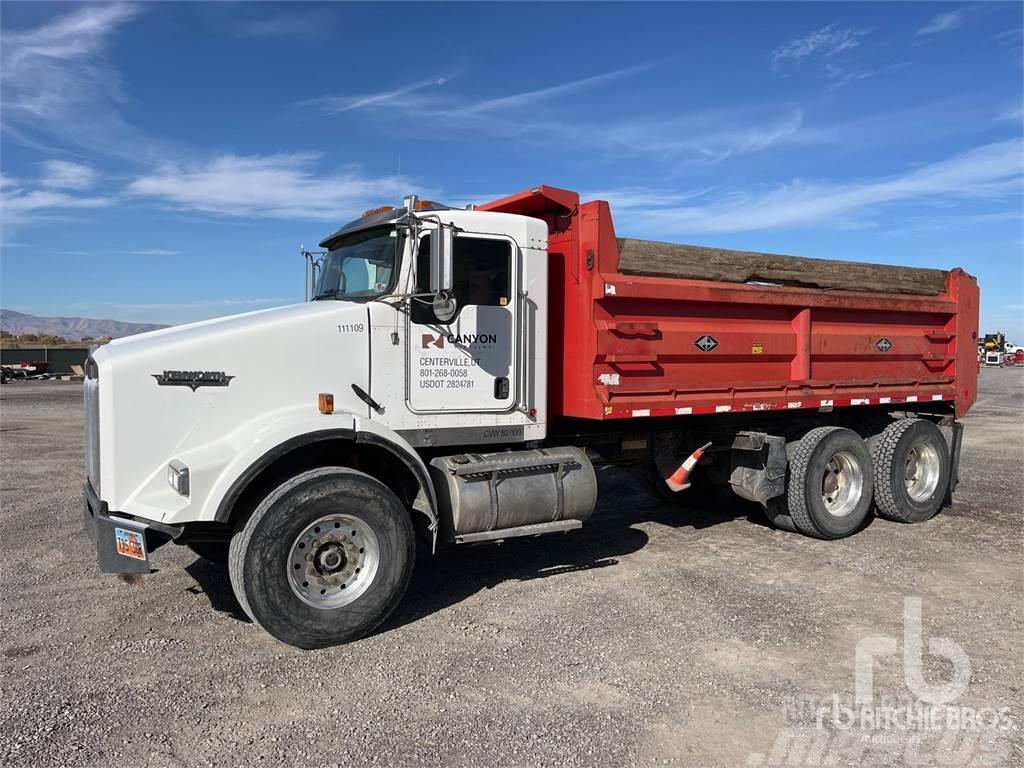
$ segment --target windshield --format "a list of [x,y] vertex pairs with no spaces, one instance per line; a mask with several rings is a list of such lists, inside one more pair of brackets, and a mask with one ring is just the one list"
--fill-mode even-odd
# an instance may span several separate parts
[[399,250],[398,232],[392,227],[381,227],[352,234],[342,240],[325,255],[320,272],[315,298],[372,298],[390,291],[396,270]]

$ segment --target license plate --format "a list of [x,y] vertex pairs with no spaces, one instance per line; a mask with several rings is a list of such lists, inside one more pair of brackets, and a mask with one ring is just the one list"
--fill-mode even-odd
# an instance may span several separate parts
[[146,561],[146,554],[144,540],[142,533],[121,528],[115,528],[116,548],[118,554],[131,558]]

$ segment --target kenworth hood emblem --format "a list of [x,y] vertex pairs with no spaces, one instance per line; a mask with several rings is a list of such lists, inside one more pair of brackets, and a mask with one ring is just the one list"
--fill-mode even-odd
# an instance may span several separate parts
[[222,371],[196,371],[166,370],[161,374],[152,374],[159,386],[186,386],[195,391],[202,386],[209,386],[226,387],[235,376],[227,375]]

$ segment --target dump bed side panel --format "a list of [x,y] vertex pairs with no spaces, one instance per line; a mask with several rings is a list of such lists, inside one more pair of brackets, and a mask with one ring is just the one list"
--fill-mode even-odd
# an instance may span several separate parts
[[[619,268],[619,253],[608,205],[598,202],[578,206],[581,284],[573,288],[576,311],[564,313],[563,337],[574,341],[563,350],[563,415],[599,419],[771,410],[798,410],[909,403],[964,413],[974,399],[976,380],[977,287],[974,279],[959,270],[948,272],[894,268],[902,292],[882,293],[877,279],[870,292],[810,287],[812,272],[786,286],[625,274]],[[857,279],[857,269],[833,269],[829,274],[834,285]]]

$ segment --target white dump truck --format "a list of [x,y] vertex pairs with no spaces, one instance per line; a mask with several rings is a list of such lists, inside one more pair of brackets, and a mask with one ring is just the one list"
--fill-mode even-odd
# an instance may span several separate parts
[[665,498],[684,498],[692,484],[729,486],[741,497],[758,502],[775,526],[829,540],[855,533],[872,513],[900,522],[922,522],[937,513],[955,487],[961,416],[975,399],[978,290],[974,279],[960,269],[946,272],[749,253],[615,238],[609,206],[554,187],[537,187],[475,208],[455,209],[407,198],[401,207],[372,210],[322,240],[323,254],[307,262],[308,302],[125,337],[98,349],[87,362],[85,519],[103,572],[149,574],[154,550],[171,540],[226,565],[237,600],[255,623],[286,643],[312,649],[357,638],[378,627],[400,600],[411,577],[418,534],[425,548],[572,531],[586,521],[596,506],[598,461],[640,465]]

